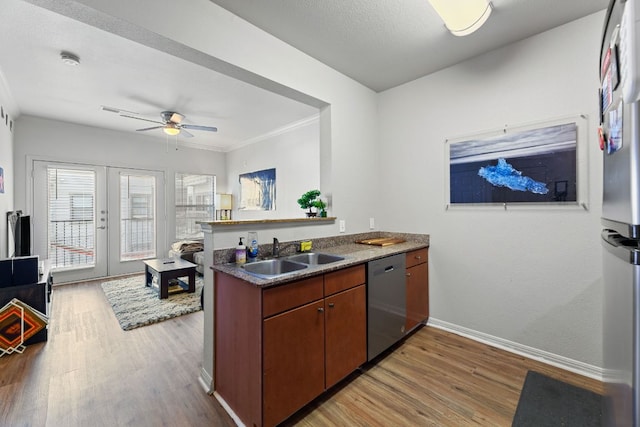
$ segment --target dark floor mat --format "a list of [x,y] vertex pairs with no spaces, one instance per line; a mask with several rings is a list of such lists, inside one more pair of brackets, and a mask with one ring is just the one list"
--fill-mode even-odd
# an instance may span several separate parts
[[600,427],[602,423],[602,396],[588,390],[568,384],[533,371],[528,371],[513,421],[512,427],[542,427],[553,426]]

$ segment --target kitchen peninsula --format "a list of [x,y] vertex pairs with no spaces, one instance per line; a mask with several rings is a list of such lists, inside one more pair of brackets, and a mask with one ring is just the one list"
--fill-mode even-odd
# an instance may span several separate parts
[[[406,256],[406,277],[402,270],[402,299],[408,301],[400,329],[405,334],[427,320],[428,314],[428,235],[374,232],[313,239],[313,252],[333,255],[331,263],[313,264],[292,272],[267,277],[251,274],[233,262],[233,248],[214,248],[214,236],[223,225],[208,223],[202,226],[205,231],[205,250],[210,258],[210,279],[204,293],[213,292],[211,300],[205,296],[205,329],[212,324],[214,329],[205,337],[217,351],[213,356],[211,390],[236,421],[245,425],[270,426],[280,423],[299,409],[343,379],[367,361],[367,320],[367,266],[369,262],[401,254],[403,263]],[[287,259],[294,255],[296,241],[307,240],[309,232],[296,230],[296,239],[281,242],[281,259]],[[358,241],[383,237],[394,238],[396,243],[388,246],[372,246],[354,243]],[[269,242],[260,245],[260,256],[269,255],[273,252]],[[271,230],[261,231],[254,222],[248,226],[266,235],[285,234]],[[248,228],[234,229],[235,234],[246,232]],[[212,312],[207,316],[207,301],[211,304]]]

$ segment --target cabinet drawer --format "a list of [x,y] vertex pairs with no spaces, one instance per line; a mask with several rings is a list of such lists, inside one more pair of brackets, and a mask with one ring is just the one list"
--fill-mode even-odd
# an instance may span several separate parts
[[279,286],[263,290],[263,318],[306,304],[319,299],[323,298],[323,275],[318,276]]
[[406,258],[406,267],[409,268],[415,265],[427,262],[428,260],[428,248],[424,248],[408,252],[407,251]]
[[324,295],[327,296],[366,283],[366,273],[364,264],[352,267],[325,274],[324,277]]

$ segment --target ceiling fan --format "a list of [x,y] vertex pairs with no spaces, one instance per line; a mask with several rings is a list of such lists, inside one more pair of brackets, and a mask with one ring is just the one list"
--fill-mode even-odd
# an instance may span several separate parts
[[121,117],[125,117],[149,122],[158,124],[161,126],[155,126],[139,129],[136,131],[147,131],[157,129],[162,129],[165,134],[172,136],[180,134],[186,137],[193,137],[194,135],[188,132],[186,129],[218,132],[216,127],[198,125],[186,124],[181,123],[185,116],[177,112],[171,111],[164,111],[160,113],[162,121],[152,120],[132,115],[137,113],[110,107],[102,106],[102,110],[118,113]]

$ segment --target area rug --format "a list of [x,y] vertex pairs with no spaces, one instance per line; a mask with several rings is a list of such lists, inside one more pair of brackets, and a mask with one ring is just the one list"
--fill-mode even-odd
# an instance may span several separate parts
[[126,331],[201,310],[200,294],[203,286],[202,276],[196,276],[196,293],[186,293],[170,294],[168,299],[159,299],[157,291],[145,285],[144,274],[101,283],[104,292],[122,329]]
[[512,427],[534,427],[561,426],[565,427],[574,426],[579,427],[602,426],[602,396],[585,389],[568,384],[533,371],[528,371],[513,421]]

